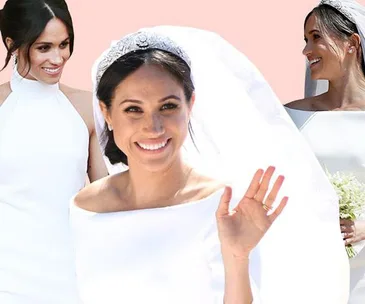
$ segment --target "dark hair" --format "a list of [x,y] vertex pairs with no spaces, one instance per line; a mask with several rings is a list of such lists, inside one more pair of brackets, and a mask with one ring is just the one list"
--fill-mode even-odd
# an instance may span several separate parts
[[[305,18],[304,26],[306,25],[309,18],[313,15],[317,16],[318,24],[322,32],[328,36],[330,32],[332,34],[337,38],[343,40],[347,40],[354,34],[359,34],[356,24],[350,20],[343,14],[335,8],[329,5],[325,4],[321,4],[313,9]],[[365,77],[365,62],[364,64],[362,49],[364,46],[360,45],[358,53],[359,58],[362,71]]]
[[[101,78],[96,93],[98,99],[109,109],[111,106],[115,91],[118,85],[129,75],[145,64],[151,64],[159,66],[171,74],[183,87],[185,97],[188,102],[190,102],[194,90],[194,86],[191,77],[191,70],[184,60],[172,53],[155,49],[150,49],[146,50],[140,50],[128,53],[117,60],[107,69]],[[108,130],[107,126],[105,126],[102,139],[105,145],[105,149],[104,153],[112,164],[122,163],[128,165],[127,157],[115,144],[113,132]],[[190,122],[189,123],[189,132],[192,137],[193,134]]]
[[[73,51],[74,41],[74,33],[72,19],[65,1],[63,0],[7,0],[3,8],[0,13],[0,29],[3,42],[8,51],[2,71],[7,66],[11,58],[13,52],[22,47],[25,49],[26,59],[30,64],[30,48],[33,44],[43,32],[47,24],[51,19],[56,18],[60,19],[66,26],[70,40],[70,55]],[[6,38],[10,38],[13,40],[13,44],[9,48],[6,43]]]

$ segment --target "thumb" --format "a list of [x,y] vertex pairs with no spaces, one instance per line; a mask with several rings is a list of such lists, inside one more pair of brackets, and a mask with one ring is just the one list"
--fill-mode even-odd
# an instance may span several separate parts
[[220,202],[217,209],[216,214],[217,217],[221,217],[226,215],[229,214],[229,206],[232,196],[232,188],[228,186],[226,186],[224,191],[221,197]]

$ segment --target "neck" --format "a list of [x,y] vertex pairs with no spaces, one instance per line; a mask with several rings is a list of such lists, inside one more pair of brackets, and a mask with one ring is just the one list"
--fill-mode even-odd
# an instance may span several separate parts
[[151,208],[177,204],[180,202],[186,188],[192,169],[184,163],[180,156],[168,167],[162,171],[152,172],[147,170],[138,164],[134,163],[129,163],[129,169],[127,186],[126,191],[129,199],[134,202],[135,206],[147,208]]
[[357,106],[365,106],[365,78],[362,71],[357,67],[349,68],[347,73],[346,73],[337,79],[331,80],[329,82],[329,89],[327,93],[327,104],[331,109],[352,107]]

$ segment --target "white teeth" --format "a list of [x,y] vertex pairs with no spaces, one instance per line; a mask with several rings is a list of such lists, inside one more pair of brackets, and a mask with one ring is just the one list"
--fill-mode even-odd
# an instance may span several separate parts
[[309,63],[311,65],[320,61],[320,59],[318,58],[316,59],[310,60]]
[[146,150],[157,150],[162,148],[166,146],[167,142],[167,141],[157,144],[153,144],[153,145],[138,143],[138,145],[142,148]]
[[48,68],[44,68],[44,70],[50,73],[56,73],[62,68],[60,67],[55,69]]

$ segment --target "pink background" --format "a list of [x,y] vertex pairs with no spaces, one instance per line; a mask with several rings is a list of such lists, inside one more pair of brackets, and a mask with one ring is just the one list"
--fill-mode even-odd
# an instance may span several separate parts
[[[222,1],[200,0],[170,1],[164,0],[144,1],[94,0],[67,0],[73,18],[75,30],[75,50],[63,74],[62,82],[77,88],[91,90],[91,81],[90,72],[93,62],[109,45],[110,41],[118,39],[123,35],[143,27],[155,25],[176,25],[196,27],[217,32],[241,51],[258,67],[283,103],[303,97],[305,60],[301,52],[304,46],[303,33],[303,22],[306,15],[319,2],[315,0],[295,0],[260,1],[226,0]],[[0,73],[0,83],[9,80],[10,67]],[[3,46],[0,50],[1,66],[5,55],[5,49]],[[361,4],[365,5],[365,0],[358,0]],[[2,8],[5,2],[1,0],[0,4]]]

